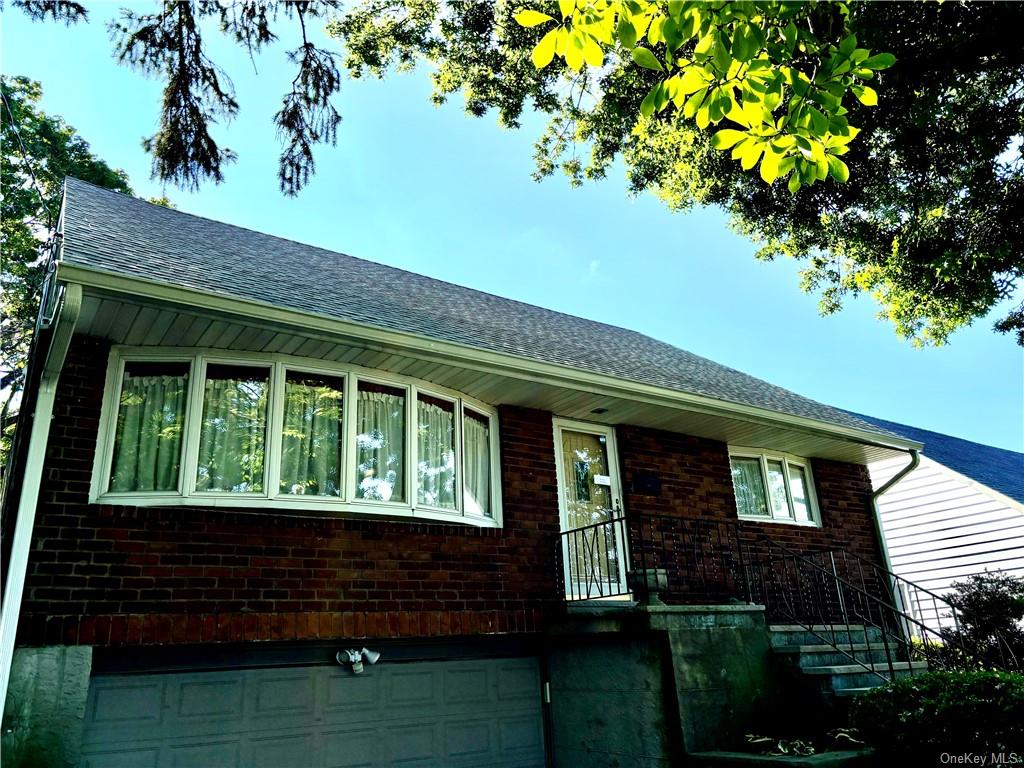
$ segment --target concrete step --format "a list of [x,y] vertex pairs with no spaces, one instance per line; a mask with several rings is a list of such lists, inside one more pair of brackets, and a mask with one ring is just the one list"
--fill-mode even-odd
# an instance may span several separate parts
[[[879,674],[888,679],[890,675],[890,666],[885,663],[868,664],[872,671],[859,664],[849,664],[802,667],[801,671],[805,674],[818,678],[821,682],[834,692],[846,689],[878,687],[883,681]],[[927,662],[893,662],[892,669],[897,679],[927,671]]]
[[834,642],[838,644],[861,643],[880,644],[882,640],[882,632],[880,628],[871,626],[838,624],[840,625],[813,625],[806,627],[799,625],[769,625],[770,640],[773,647],[799,645],[816,645]]
[[836,697],[847,698],[858,696],[869,692],[875,689],[878,686],[867,686],[863,687],[844,688],[833,692]]
[[[855,643],[841,645],[840,650],[829,644],[820,644],[777,646],[772,649],[774,653],[789,657],[795,657],[796,664],[800,667],[815,667],[833,665],[842,665],[851,663],[851,654],[855,660],[867,663],[874,662],[886,663],[887,659],[885,648],[875,644]],[[889,652],[896,661],[897,649],[890,646]]]

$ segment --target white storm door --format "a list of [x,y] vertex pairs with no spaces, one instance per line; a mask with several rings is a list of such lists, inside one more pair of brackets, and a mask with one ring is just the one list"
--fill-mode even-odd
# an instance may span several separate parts
[[628,597],[626,578],[628,559],[626,531],[623,515],[614,428],[606,426],[556,419],[554,423],[562,537],[563,574],[566,596],[570,600]]

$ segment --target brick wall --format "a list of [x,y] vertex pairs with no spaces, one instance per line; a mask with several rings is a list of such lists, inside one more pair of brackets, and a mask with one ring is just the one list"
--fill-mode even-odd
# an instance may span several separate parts
[[[505,406],[500,411],[504,528],[492,530],[460,525],[296,516],[256,510],[88,505],[88,495],[108,349],[104,342],[76,336],[60,383],[30,561],[19,640],[23,644],[77,643],[103,645],[328,638],[465,635],[539,630],[546,610],[561,604],[555,555],[559,522],[551,417],[549,413]],[[736,513],[725,444],[677,434],[622,425],[617,430],[628,514],[649,513],[734,521]],[[870,483],[864,467],[828,462],[813,463],[824,529],[743,523],[744,531],[760,530],[796,547],[847,546],[866,557],[878,559],[869,514]],[[657,473],[663,486],[658,496],[629,492],[633,479],[645,472]]]
[[[764,535],[792,550],[803,553],[828,549],[844,550],[882,566],[881,552],[873,528],[870,479],[866,466],[825,460],[813,460],[811,464],[822,527],[738,521],[726,443],[657,430],[623,426],[617,432],[623,477],[625,507],[635,520],[643,514],[688,519],[682,526],[668,519],[642,523],[631,524],[634,545],[633,562],[668,569],[673,595],[669,602],[705,602],[710,599],[722,599],[741,590],[734,571],[739,567],[736,539],[742,540],[745,556],[764,557],[769,550],[758,542]],[[660,479],[660,492],[652,494],[634,492],[635,481],[646,474]],[[655,541],[660,554],[640,553],[638,540]],[[705,569],[706,584],[696,585],[698,569]],[[877,589],[877,580],[869,579],[871,589]],[[851,574],[857,571],[851,560]]]
[[469,526],[296,516],[257,510],[109,506],[87,504],[108,348],[101,341],[76,337],[59,386],[23,607],[20,642],[28,644],[79,643],[94,645],[321,638],[462,635],[537,630],[545,606],[557,598],[555,543],[559,527],[550,414],[508,407],[499,413],[504,485],[502,530]]

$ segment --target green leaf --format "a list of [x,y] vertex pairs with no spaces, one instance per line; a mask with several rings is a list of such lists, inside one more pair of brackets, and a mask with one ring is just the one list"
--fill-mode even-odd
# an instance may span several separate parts
[[633,49],[637,40],[637,34],[636,29],[631,21],[623,15],[620,15],[617,28],[617,35],[620,42],[623,47]]
[[706,81],[702,70],[696,66],[690,66],[684,70],[679,80],[680,88],[683,94],[689,94],[695,92],[704,86]]
[[758,162],[764,151],[764,145],[757,142],[750,142],[748,146],[744,148],[744,152],[741,156],[741,167],[746,171],[751,170]]
[[716,70],[724,76],[727,75],[730,66],[732,62],[732,58],[723,42],[719,39],[714,47],[713,62]]
[[797,39],[798,31],[792,19],[784,30],[784,37],[786,48],[790,54],[794,51]]
[[549,21],[554,21],[553,17],[535,10],[522,10],[514,15],[514,19],[523,27],[533,27]]
[[867,106],[875,106],[878,102],[878,97],[876,92],[871,88],[867,86],[861,86],[859,85],[852,88],[855,95],[861,103]]
[[632,50],[632,58],[634,62],[643,67],[656,71],[663,71],[663,67],[656,57],[649,49],[642,47],[637,47]]
[[885,69],[891,67],[896,61],[896,57],[890,53],[881,53],[868,58],[861,63],[861,66],[868,69],[877,70]]
[[554,58],[558,29],[553,29],[545,34],[534,48],[532,52],[532,60],[534,65],[538,70],[545,68]]
[[728,129],[718,130],[712,137],[711,142],[712,147],[719,150],[724,150],[728,149],[747,136],[743,131]]
[[579,71],[582,67],[584,62],[583,49],[583,41],[578,31],[574,30],[570,35],[569,44],[566,49],[565,54],[566,63],[572,70]]
[[788,189],[790,193],[796,193],[800,189],[801,185],[801,181],[799,172],[795,172],[791,174],[788,183]]
[[694,118],[707,95],[708,88],[701,88],[688,98],[684,106],[683,113],[684,118],[689,119]]
[[576,0],[558,0],[559,9],[563,19],[568,17],[572,14],[576,7]]
[[703,130],[707,128],[711,121],[709,105],[705,104],[699,107],[696,111],[696,122],[699,128]]
[[583,56],[585,61],[589,66],[597,68],[601,67],[603,63],[604,53],[600,45],[588,35],[584,40]]
[[660,96],[659,92],[663,87],[662,83],[657,83],[645,97],[641,104],[640,110],[642,115],[649,118],[654,114]]
[[781,156],[771,151],[765,152],[765,154],[760,166],[760,173],[761,177],[766,183],[770,185],[778,178],[780,165]]
[[850,35],[841,42],[838,49],[840,54],[845,57],[849,57],[857,47],[857,39],[855,35]]
[[844,183],[849,179],[849,168],[844,162],[837,157],[833,156],[829,156],[828,160],[828,164],[830,175],[839,182]]

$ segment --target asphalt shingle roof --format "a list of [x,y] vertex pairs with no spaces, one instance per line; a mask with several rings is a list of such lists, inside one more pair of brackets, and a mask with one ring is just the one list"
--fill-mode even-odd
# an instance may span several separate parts
[[1024,504],[1024,453],[994,447],[939,433],[861,414],[850,414],[895,434],[925,444],[921,454],[967,477],[1019,502]]
[[68,178],[64,218],[64,259],[66,263],[238,298],[248,299],[338,319],[455,343],[721,400],[814,419],[835,425],[885,434],[885,430],[844,412],[636,332],[522,303],[361,259],[173,210]]

